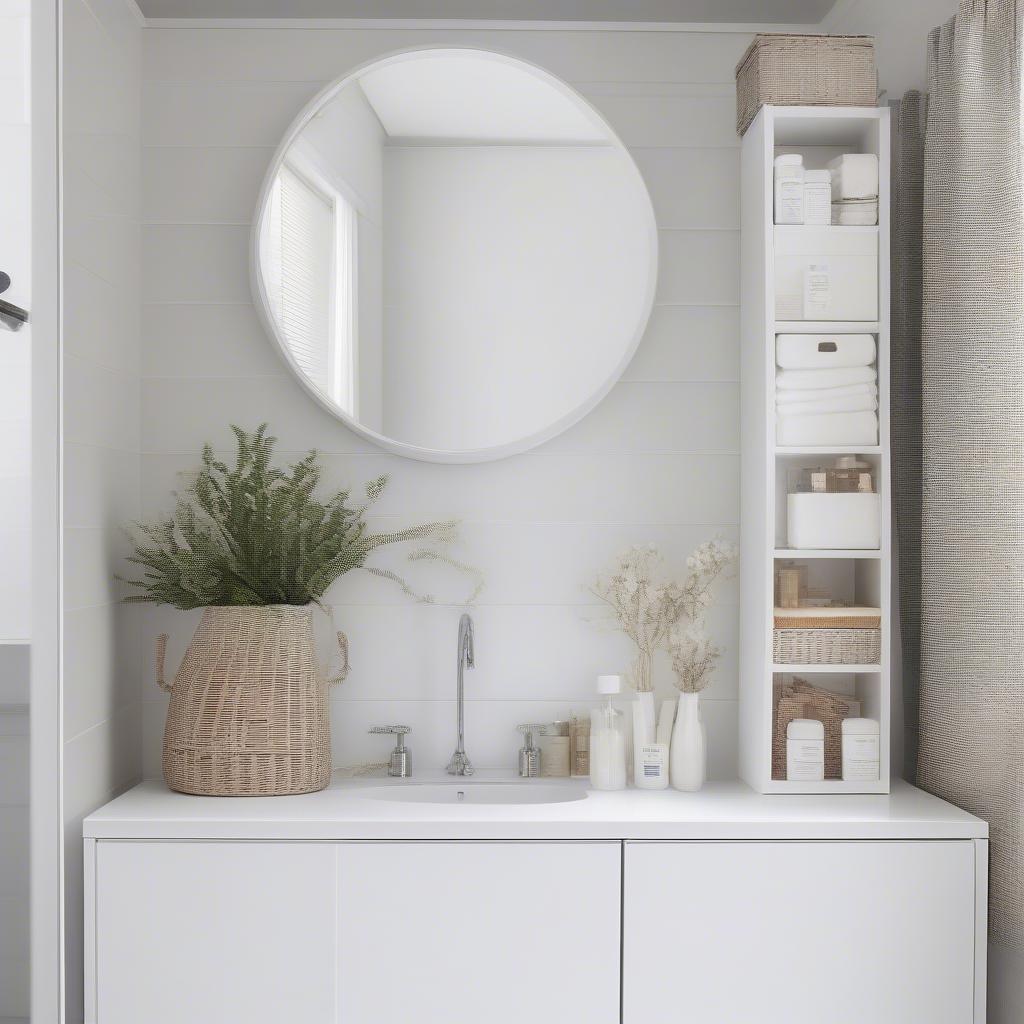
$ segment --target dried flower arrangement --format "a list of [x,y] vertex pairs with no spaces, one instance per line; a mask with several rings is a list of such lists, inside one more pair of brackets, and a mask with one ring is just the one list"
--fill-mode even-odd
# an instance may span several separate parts
[[677,687],[687,692],[695,692],[705,687],[721,651],[705,636],[704,615],[711,604],[713,587],[737,556],[737,548],[722,539],[714,539],[698,546],[686,560],[686,573],[682,583],[660,577],[659,570],[663,559],[654,545],[632,547],[622,554],[611,572],[599,577],[590,591],[611,608],[616,617],[618,628],[632,640],[638,652],[631,669],[631,682],[638,693],[653,692],[652,668],[655,651],[669,649],[678,678]]

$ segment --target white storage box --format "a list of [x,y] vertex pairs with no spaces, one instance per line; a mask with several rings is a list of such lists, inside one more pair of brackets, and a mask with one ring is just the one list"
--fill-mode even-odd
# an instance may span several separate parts
[[879,495],[875,493],[793,493],[788,495],[788,547],[792,549],[878,549],[880,545],[880,510]]
[[878,319],[878,233],[868,230],[803,227],[775,227],[775,315],[778,320],[871,321]]
[[875,360],[876,351],[874,337],[869,334],[779,334],[776,340],[776,362],[781,369],[820,369],[871,366]]

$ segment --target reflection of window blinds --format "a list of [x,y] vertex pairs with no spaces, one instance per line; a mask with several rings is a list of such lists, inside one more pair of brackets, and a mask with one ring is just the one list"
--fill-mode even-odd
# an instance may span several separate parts
[[329,370],[331,347],[331,326],[333,317],[331,276],[334,265],[334,215],[332,202],[285,165],[279,173],[280,205],[280,274],[279,311],[280,323],[292,354],[301,369],[320,390],[329,392],[333,383]]

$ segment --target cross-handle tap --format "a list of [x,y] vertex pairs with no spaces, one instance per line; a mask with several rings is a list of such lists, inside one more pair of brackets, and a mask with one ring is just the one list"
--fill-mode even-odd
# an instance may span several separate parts
[[468,613],[463,613],[459,621],[458,638],[457,683],[457,745],[447,767],[448,775],[468,776],[473,774],[474,770],[472,764],[466,754],[464,742],[464,669],[475,667],[474,646],[474,632],[473,621]]

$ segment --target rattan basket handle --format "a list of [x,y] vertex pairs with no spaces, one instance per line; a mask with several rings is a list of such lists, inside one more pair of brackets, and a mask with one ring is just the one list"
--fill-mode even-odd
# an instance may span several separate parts
[[329,676],[327,680],[328,685],[334,685],[343,682],[347,677],[350,671],[349,648],[349,643],[346,634],[337,630],[336,635],[341,661],[337,675]]
[[168,692],[172,692],[173,686],[166,683],[165,678],[165,661],[168,638],[168,634],[160,634],[156,639],[156,681],[161,690]]

